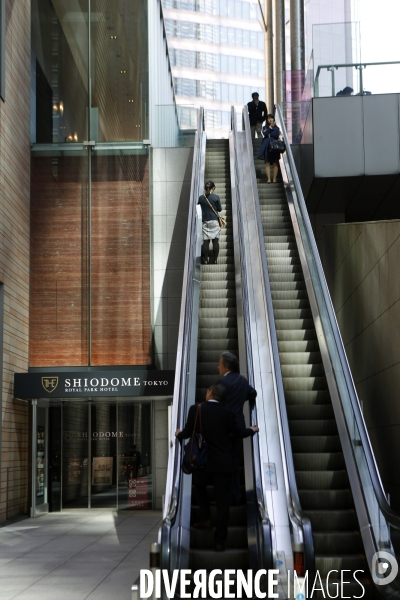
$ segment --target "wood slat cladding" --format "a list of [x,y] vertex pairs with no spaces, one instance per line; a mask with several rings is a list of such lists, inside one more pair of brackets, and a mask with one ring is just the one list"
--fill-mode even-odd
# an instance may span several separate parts
[[92,365],[103,365],[151,364],[150,282],[150,218],[149,195],[149,161],[147,155],[130,156],[95,156],[92,161]]
[[30,366],[45,366],[88,365],[88,322],[87,225],[88,161],[86,156],[40,157],[33,156],[32,161],[31,206],[31,283],[30,306]]
[[13,373],[26,371],[28,366],[29,274],[29,206],[30,160],[29,134],[30,122],[30,1],[18,2],[6,0],[6,103],[0,100],[0,280],[4,285],[4,315],[3,368],[2,410],[0,425],[2,430],[0,482],[0,523],[6,519],[6,490],[7,468],[9,469],[8,518],[28,511],[28,403],[13,400]]
[[[147,155],[123,156],[94,156],[92,158],[92,305],[92,348],[91,365],[151,364],[150,283],[150,247],[149,170]],[[87,214],[88,166],[86,157],[32,157],[31,224],[31,289],[30,366],[82,366],[88,364],[88,273],[87,269],[88,243],[87,237],[88,225]]]

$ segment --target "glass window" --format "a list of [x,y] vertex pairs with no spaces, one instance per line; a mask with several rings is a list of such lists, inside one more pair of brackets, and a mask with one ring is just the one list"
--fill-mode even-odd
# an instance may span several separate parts
[[243,46],[243,30],[241,29],[236,29],[236,46]]
[[235,3],[235,18],[242,19],[242,9],[243,3],[240,1],[236,0]]
[[260,60],[258,62],[258,75],[261,79],[262,78],[265,76],[265,72],[264,61]]
[[257,77],[258,75],[258,61],[255,59],[251,59],[251,73],[253,77]]
[[241,85],[237,85],[236,88],[236,101],[239,103],[244,104],[244,93],[243,86]]
[[263,50],[264,48],[264,34],[260,32],[259,31],[257,35],[258,37],[258,49]]
[[220,29],[220,43],[226,45],[228,44],[228,31],[227,27],[221,26]]
[[229,125],[230,123],[230,112],[226,111],[221,111],[221,125]]
[[228,1],[226,0],[220,0],[220,16],[227,16],[228,14]]
[[230,27],[228,29],[228,45],[234,46],[236,42],[235,39],[235,29]]
[[234,84],[229,84],[229,101],[232,102],[236,102],[236,87],[238,87]]
[[229,56],[229,73],[232,74],[236,74],[236,63],[235,56]]
[[233,18],[235,17],[235,1],[233,0],[228,0],[228,17]]
[[258,46],[257,32],[253,31],[250,31],[250,44],[251,48],[257,48]]
[[241,75],[243,75],[243,58],[241,57],[236,57],[236,74]]
[[[246,76],[250,76],[251,74],[251,62],[249,58],[243,58],[243,74]],[[244,33],[246,33],[245,31]]]
[[220,54],[221,62],[221,72],[226,73],[228,72],[228,55],[226,55],[222,54],[221,56]]
[[174,37],[174,21],[170,19],[165,19],[165,23],[166,33],[168,37]]
[[250,4],[246,2],[244,2],[242,3],[243,15],[243,19],[250,19]]
[[243,46],[246,47],[250,47],[250,32],[247,30],[243,30]]
[[251,101],[252,100],[252,96],[250,95],[256,90],[254,90],[249,86],[243,86],[244,88],[244,96],[247,100],[247,102]]
[[224,101],[229,101],[229,91],[228,84],[224,83],[221,83],[221,100]]

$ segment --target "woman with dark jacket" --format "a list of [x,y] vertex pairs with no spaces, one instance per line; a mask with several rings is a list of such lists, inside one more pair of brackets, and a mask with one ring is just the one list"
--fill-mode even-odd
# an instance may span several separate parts
[[273,115],[269,114],[267,117],[267,124],[263,127],[262,131],[264,138],[259,151],[258,158],[265,161],[265,168],[267,179],[267,183],[271,183],[270,172],[270,164],[273,164],[273,177],[272,182],[276,183],[276,179],[278,172],[278,164],[280,157],[280,153],[276,152],[270,152],[269,145],[270,138],[279,139],[281,132],[275,122]]
[[218,218],[218,212],[222,210],[221,204],[219,196],[213,193],[215,190],[215,185],[211,180],[205,183],[204,195],[200,196],[198,203],[201,207],[202,211],[202,224],[203,242],[201,252],[201,264],[208,264],[210,239],[213,241],[213,264],[217,264],[217,260],[219,252],[219,241],[220,229]]

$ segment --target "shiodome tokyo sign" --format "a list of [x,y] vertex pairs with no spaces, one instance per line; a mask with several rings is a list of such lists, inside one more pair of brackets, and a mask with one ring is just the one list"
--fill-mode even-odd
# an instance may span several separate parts
[[22,399],[35,398],[54,398],[110,396],[168,396],[173,394],[174,380],[175,371],[170,370],[154,371],[126,370],[122,371],[58,372],[48,373],[14,373],[14,397]]

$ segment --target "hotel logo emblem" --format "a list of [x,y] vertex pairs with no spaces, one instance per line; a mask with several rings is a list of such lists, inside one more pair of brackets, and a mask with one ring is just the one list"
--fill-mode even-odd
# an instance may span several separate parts
[[50,393],[54,391],[57,388],[58,384],[58,377],[46,376],[48,377],[42,377],[41,379],[43,388],[44,388],[46,392]]

